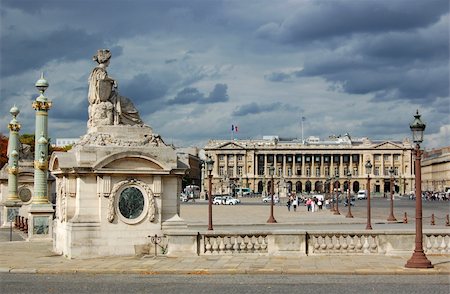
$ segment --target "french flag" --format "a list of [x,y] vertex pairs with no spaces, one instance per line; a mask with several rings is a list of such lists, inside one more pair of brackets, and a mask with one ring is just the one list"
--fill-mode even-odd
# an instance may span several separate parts
[[231,127],[232,132],[238,132],[238,126],[236,125],[232,125],[232,129]]

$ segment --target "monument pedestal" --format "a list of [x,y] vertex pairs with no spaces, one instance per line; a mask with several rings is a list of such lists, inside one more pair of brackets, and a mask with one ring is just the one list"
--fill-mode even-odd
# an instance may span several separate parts
[[181,179],[186,170],[186,163],[181,163],[174,148],[166,145],[158,135],[153,133],[151,127],[141,126],[116,125],[93,128],[68,153],[54,152],[50,161],[50,169],[56,178],[56,201],[57,205],[55,222],[54,251],[70,258],[83,258],[118,255],[134,255],[136,248],[146,247],[150,243],[149,236],[162,236],[164,228],[187,230],[187,225],[179,216],[178,194],[181,189]]
[[28,215],[28,241],[47,239],[51,239],[53,234],[53,220],[54,210],[51,203],[46,204],[32,204],[29,210]]

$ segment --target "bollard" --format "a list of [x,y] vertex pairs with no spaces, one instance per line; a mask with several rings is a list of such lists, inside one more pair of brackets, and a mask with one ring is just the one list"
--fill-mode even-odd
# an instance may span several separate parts
[[403,223],[406,224],[408,223],[407,215],[406,211],[404,214]]
[[450,221],[449,214],[447,214],[446,217],[446,226],[450,226]]
[[15,228],[18,228],[19,224],[19,217],[17,214],[15,217],[14,224]]
[[431,225],[435,225],[435,219],[434,212],[431,217]]

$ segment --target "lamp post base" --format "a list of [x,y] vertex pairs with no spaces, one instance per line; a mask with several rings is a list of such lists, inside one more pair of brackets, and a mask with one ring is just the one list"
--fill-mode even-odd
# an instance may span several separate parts
[[390,215],[387,219],[387,221],[392,221],[390,222],[397,221],[397,219],[392,215]]
[[350,213],[349,212],[346,216],[346,218],[354,218],[354,216]]
[[405,267],[410,268],[432,268],[434,267],[429,260],[428,260],[423,251],[414,251],[413,255],[412,256],[407,262],[405,265]]
[[371,224],[367,224],[366,226],[366,230],[372,230],[372,228]]
[[270,216],[268,220],[267,219],[267,223],[277,223],[277,222],[273,216]]

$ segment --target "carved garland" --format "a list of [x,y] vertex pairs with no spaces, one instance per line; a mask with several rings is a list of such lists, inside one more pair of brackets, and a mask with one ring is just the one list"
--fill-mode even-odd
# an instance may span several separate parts
[[156,210],[154,197],[151,189],[149,185],[144,182],[140,181],[136,179],[130,179],[122,181],[115,184],[112,189],[109,197],[108,214],[107,218],[110,223],[114,221],[116,214],[115,200],[117,193],[120,189],[126,185],[135,184],[143,188],[148,199],[148,217],[150,222],[153,222],[155,219]]

